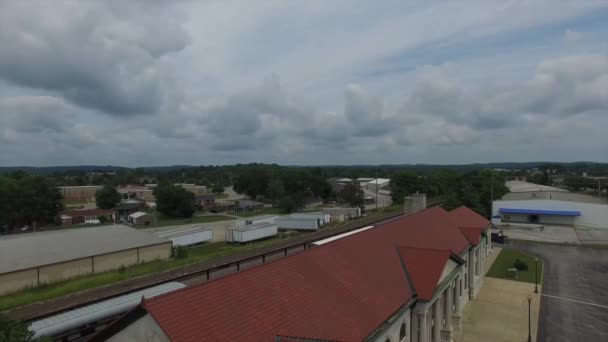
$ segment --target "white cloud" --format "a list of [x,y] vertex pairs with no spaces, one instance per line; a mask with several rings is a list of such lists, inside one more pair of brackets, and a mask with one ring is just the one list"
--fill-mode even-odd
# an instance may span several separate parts
[[[555,7],[552,1],[505,2],[501,1],[421,2],[327,1],[290,2],[280,1],[249,2],[230,0],[200,2],[116,1],[1,2],[0,7],[0,137],[0,165],[78,164],[83,163],[132,165],[226,163],[257,161],[287,164],[436,162],[445,163],[497,160],[574,159],[597,159],[607,142],[599,125],[605,124],[608,107],[608,64],[600,34],[582,34],[575,22],[596,11],[608,11],[608,1],[566,1]],[[577,134],[589,139],[584,142],[570,137]],[[547,34],[547,27],[555,27],[555,32]]]

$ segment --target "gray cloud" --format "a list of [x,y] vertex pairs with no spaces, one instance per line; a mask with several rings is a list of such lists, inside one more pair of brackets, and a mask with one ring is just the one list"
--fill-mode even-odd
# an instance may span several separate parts
[[[608,100],[608,65],[596,32],[586,32],[574,43],[565,43],[562,35],[566,28],[557,30],[556,45],[531,48],[514,44],[510,52],[491,46],[493,34],[505,38],[516,28],[516,32],[575,17],[601,5],[573,1],[563,6],[547,6],[548,1],[535,3],[533,8],[548,8],[543,18],[510,5],[500,12],[491,2],[471,3],[478,11],[453,12],[469,3],[409,5],[404,11],[409,24],[406,29],[396,4],[381,7],[364,0],[357,12],[344,11],[353,4],[308,1],[306,5],[283,5],[241,2],[236,12],[232,2],[152,1],[0,1],[0,165],[97,164],[147,165],[168,164],[230,163],[256,161],[287,164],[440,162],[453,163],[512,159],[605,159]],[[381,19],[368,20],[371,9]],[[429,33],[428,23],[442,23]]]
[[106,2],[82,1],[77,2],[57,1],[52,3],[44,1],[5,1],[0,4],[0,44],[3,48],[0,54],[0,77],[19,85],[46,90],[60,95],[77,105],[100,110],[113,115],[124,115],[154,112],[160,107],[164,98],[170,91],[170,77],[162,68],[162,57],[181,50],[188,44],[189,38],[168,13],[171,9],[156,2],[152,7],[143,1],[127,2],[110,1]]

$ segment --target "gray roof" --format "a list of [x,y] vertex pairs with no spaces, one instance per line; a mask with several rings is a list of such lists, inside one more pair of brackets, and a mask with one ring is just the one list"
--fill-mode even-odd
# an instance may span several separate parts
[[230,228],[230,229],[238,231],[245,231],[254,229],[258,229],[272,226],[276,226],[276,224],[269,223],[265,222],[261,222],[259,223],[251,224],[237,227],[233,228]]
[[585,194],[566,192],[544,191],[531,191],[527,192],[512,192],[505,194],[502,198],[502,200],[529,200],[550,199],[563,201],[578,202],[583,203],[606,204],[606,202],[602,199]]
[[0,237],[0,274],[87,257],[166,242],[170,240],[158,237],[153,234],[121,225],[109,225],[86,228],[78,228],[32,233],[17,234]]

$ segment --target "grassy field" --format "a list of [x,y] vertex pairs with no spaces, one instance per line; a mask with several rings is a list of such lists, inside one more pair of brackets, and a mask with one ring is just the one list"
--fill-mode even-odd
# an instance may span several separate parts
[[[506,249],[502,249],[496,260],[487,274],[487,276],[492,277],[519,281],[533,283],[535,282],[535,257],[518,251]],[[516,258],[528,264],[528,271],[518,271],[518,279],[514,279],[507,275],[507,270],[514,267]],[[541,283],[542,275],[542,268],[543,266],[542,259],[538,259],[538,273],[539,283]]]
[[254,243],[245,245],[229,244],[222,242],[207,244],[188,249],[188,257],[181,259],[173,259],[165,261],[155,261],[107,272],[79,277],[69,280],[20,291],[0,297],[0,311],[54,298],[80,291],[124,280],[135,277],[158,272],[190,264],[224,257],[239,251],[245,251],[265,247],[304,233],[297,233],[288,235],[283,235],[258,241]]
[[280,208],[263,208],[263,209],[250,212],[236,213],[234,214],[241,217],[249,217],[261,215],[273,215],[284,214]]

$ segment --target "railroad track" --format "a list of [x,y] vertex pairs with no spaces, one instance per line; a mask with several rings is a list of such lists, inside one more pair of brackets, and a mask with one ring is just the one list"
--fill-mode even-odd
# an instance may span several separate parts
[[350,223],[338,227],[326,229],[296,237],[268,246],[248,251],[240,252],[220,259],[197,263],[178,268],[134,278],[116,283],[78,292],[73,294],[42,302],[31,304],[3,312],[12,318],[28,322],[57,314],[108,299],[171,281],[186,282],[191,279],[197,279],[196,282],[202,282],[218,278],[257,265],[305,250],[313,242],[374,224],[381,224],[395,219],[402,216],[403,212],[397,211],[358,219]]

